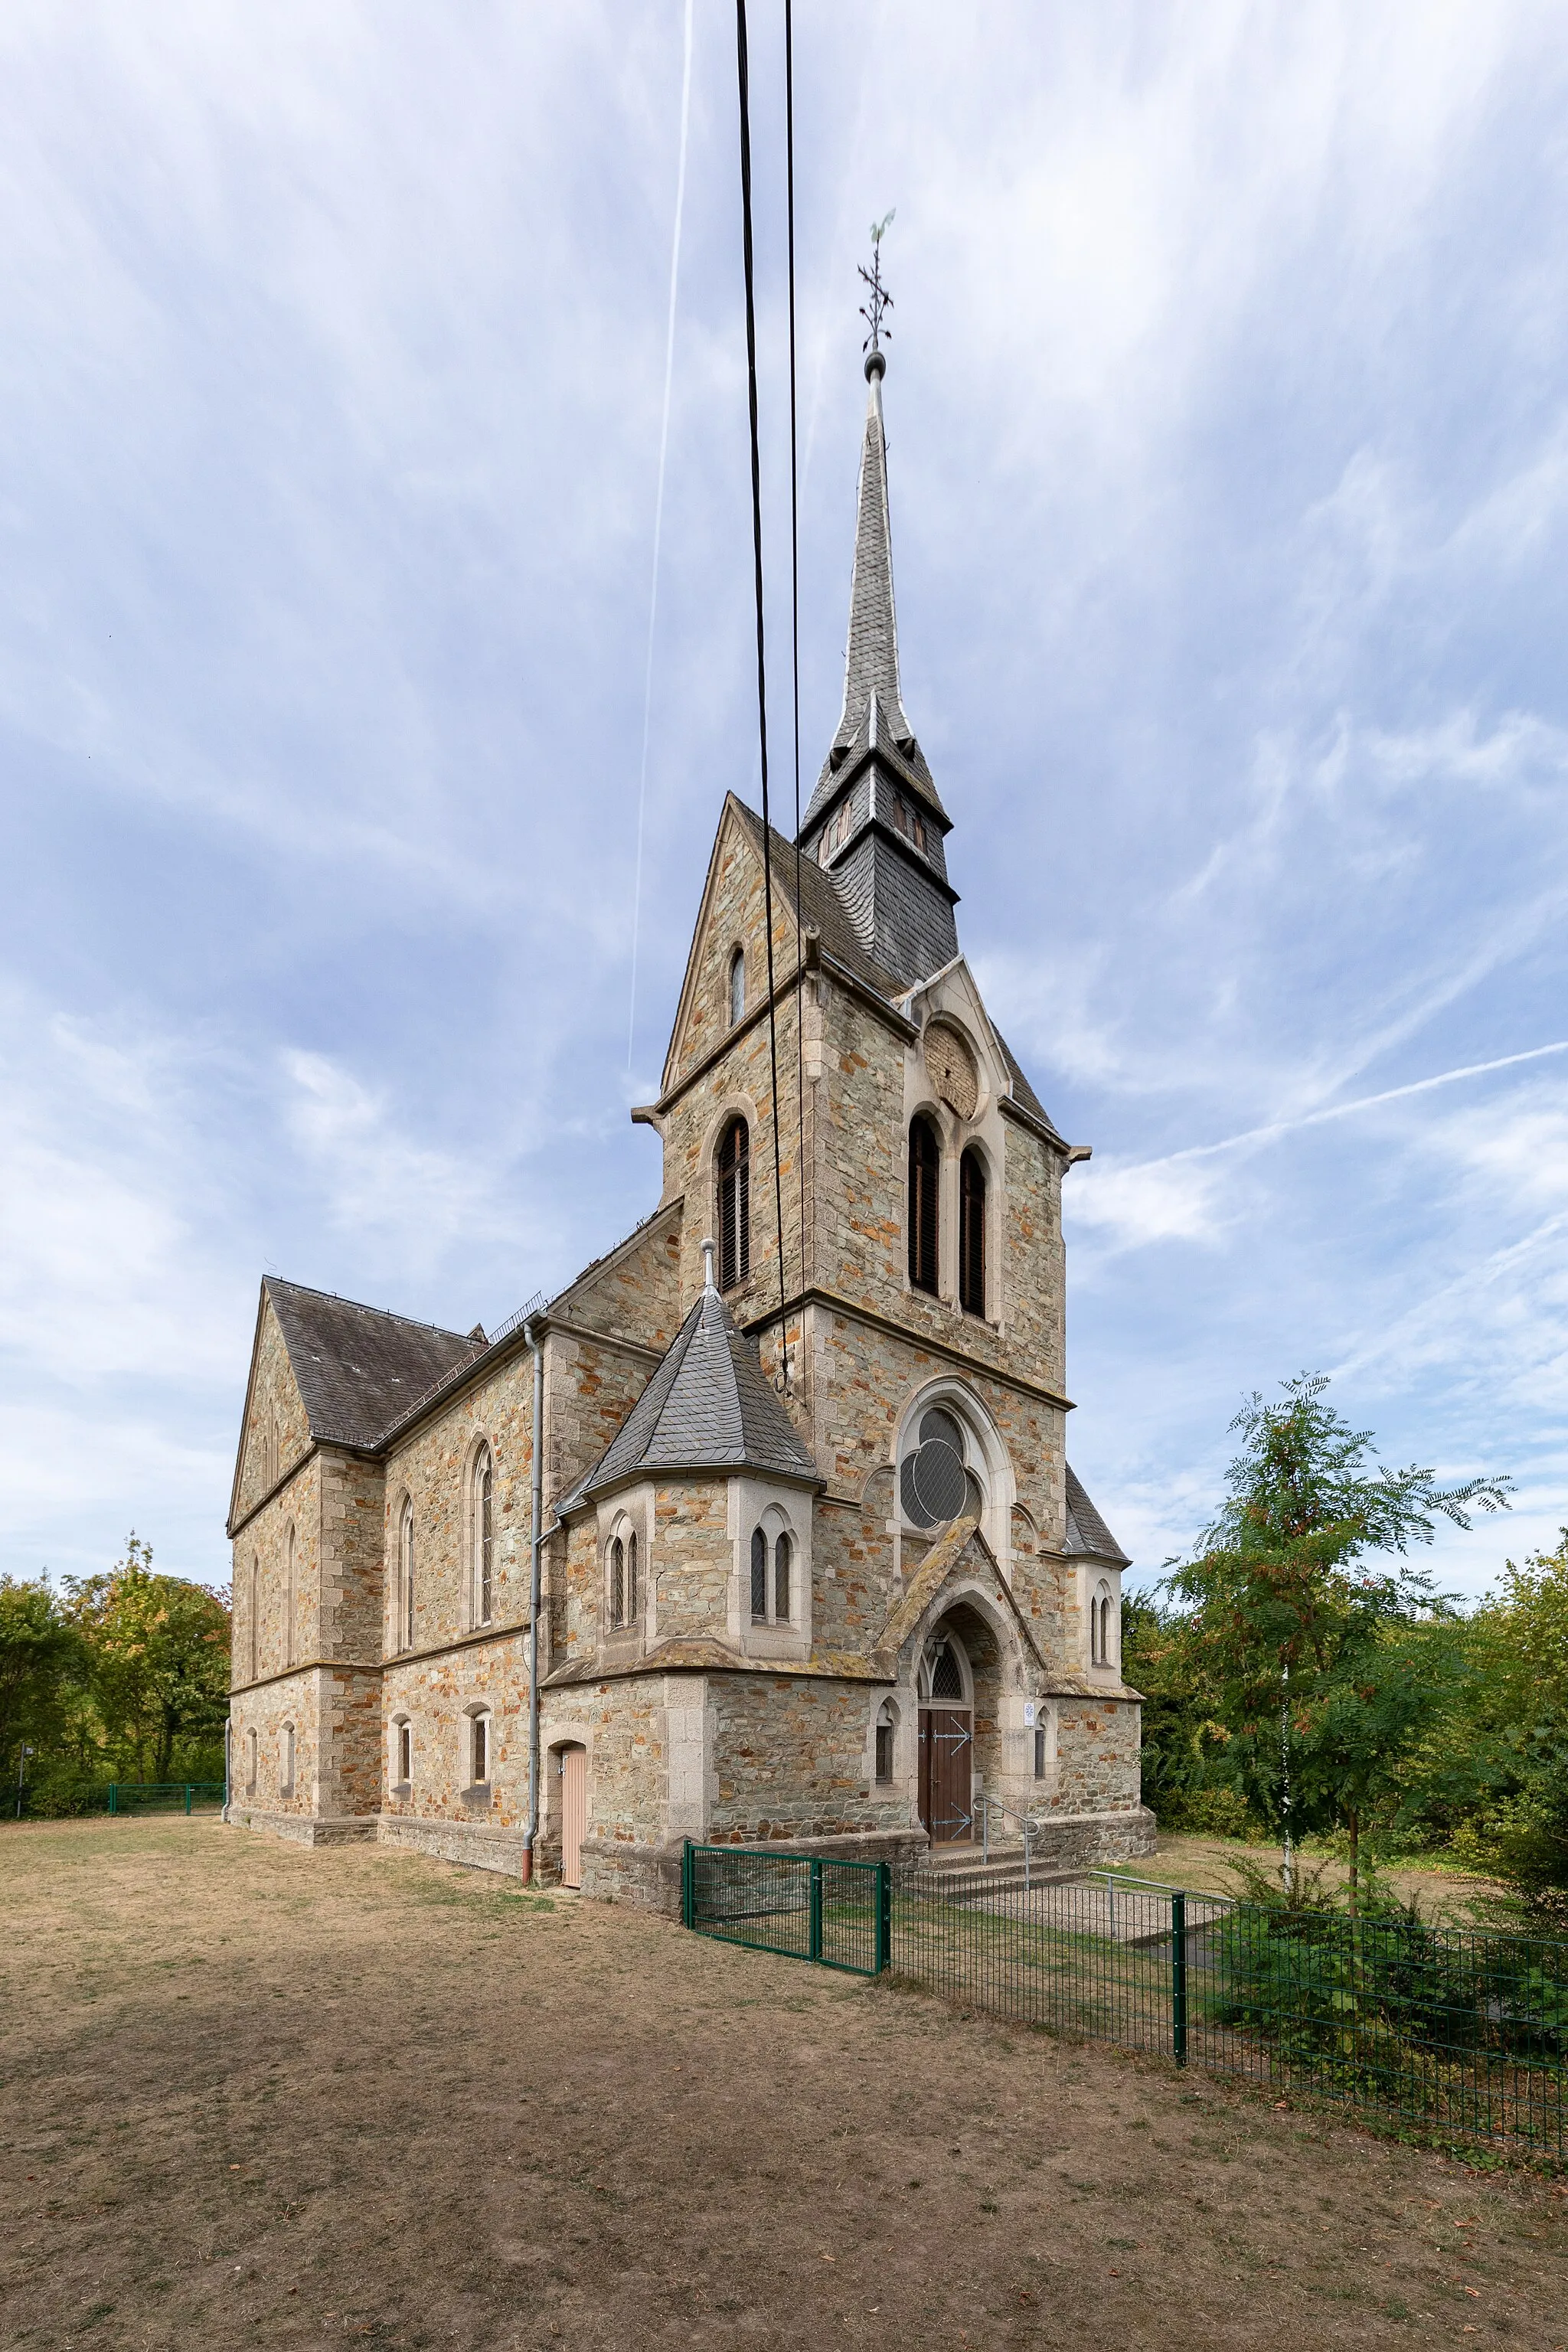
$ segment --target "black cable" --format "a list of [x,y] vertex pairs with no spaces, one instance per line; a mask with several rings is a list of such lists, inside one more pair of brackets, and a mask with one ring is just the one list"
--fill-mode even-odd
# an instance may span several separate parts
[[767,990],[778,1261],[781,1307],[781,1350],[784,1385],[788,1387],[787,1322],[779,1117],[767,734],[762,511],[756,349],[746,0],[737,0],[737,42],[742,195],[752,506]]
[[785,119],[791,490],[791,583],[796,982],[797,1089],[797,1186],[800,1224],[801,1290],[805,1288],[805,1151],[804,1109],[804,991],[801,898],[802,883],[798,590],[798,462],[793,76],[793,0],[784,0]]

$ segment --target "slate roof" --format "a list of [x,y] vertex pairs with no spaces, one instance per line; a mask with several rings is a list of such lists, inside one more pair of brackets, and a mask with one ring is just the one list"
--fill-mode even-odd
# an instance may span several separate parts
[[[802,925],[817,930],[824,950],[865,984],[889,1003],[901,992],[901,982],[868,957],[848,911],[829,874],[809,857],[801,856],[799,909]],[[770,825],[768,832],[773,886],[792,911],[795,905],[795,845]],[[760,857],[763,850],[763,828],[760,816],[736,797],[734,805],[752,834]]]
[[672,1344],[600,1462],[557,1508],[567,1511],[626,1477],[688,1471],[745,1470],[821,1483],[816,1465],[762,1371],[753,1345],[739,1329],[719,1293],[706,1289],[688,1315]]
[[1066,1468],[1067,1525],[1066,1551],[1069,1554],[1088,1555],[1121,1566],[1131,1565],[1129,1557],[1121,1550],[1069,1465]]
[[279,1326],[306,1411],[311,1437],[372,1450],[385,1430],[435,1386],[465,1363],[484,1352],[484,1339],[461,1335],[270,1276],[263,1286]]
[[[906,992],[906,985],[868,958],[832,876],[807,857],[801,858],[799,910],[802,925],[817,930],[823,949],[877,994],[890,1003]],[[1005,1040],[993,1024],[993,1031],[1008,1068],[1016,1099],[1055,1135],[1058,1132]],[[795,844],[769,826],[774,887],[789,908],[795,908]],[[734,807],[751,832],[760,856],[763,832],[761,817],[735,796]]]
[[[839,724],[804,821],[803,835],[812,827],[837,790],[840,778],[871,745],[879,732],[892,739],[903,776],[946,830],[949,820],[902,704],[892,568],[885,435],[880,399],[880,370],[868,366],[868,396],[860,468],[843,704]],[[878,730],[872,704],[879,705],[882,725]]]

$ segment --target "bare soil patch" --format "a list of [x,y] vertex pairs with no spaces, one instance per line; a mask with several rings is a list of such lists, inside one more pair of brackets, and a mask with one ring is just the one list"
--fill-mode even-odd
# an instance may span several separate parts
[[210,1821],[37,1825],[0,1832],[0,2014],[5,2021],[0,2099],[0,2342],[34,2347],[1236,2347],[1505,2344],[1552,2352],[1568,2347],[1568,2193],[1542,2178],[1477,2171],[1170,2068],[952,2013],[933,2001],[708,1942],[632,1911],[557,1898],[551,1907],[497,1880],[367,1848],[306,1853]]

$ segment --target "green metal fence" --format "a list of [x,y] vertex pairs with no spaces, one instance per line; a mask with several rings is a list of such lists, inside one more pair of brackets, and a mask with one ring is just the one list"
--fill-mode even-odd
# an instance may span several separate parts
[[[192,1812],[220,1808],[226,1801],[226,1783],[218,1782],[181,1782],[78,1784],[62,1792],[46,1786],[39,1793],[27,1787],[13,1792],[16,1818],[65,1818],[103,1813],[118,1817],[152,1811]],[[6,1799],[6,1810],[11,1810],[12,1799]]]
[[867,1976],[880,1974],[889,1965],[892,1875],[885,1864],[866,1864],[756,1849],[702,1846],[686,1844],[683,1873],[683,1915],[686,1926],[708,1936]]
[[685,1922],[703,1934],[870,1975],[882,1973],[1020,2022],[1153,2053],[1292,2093],[1338,2100],[1360,2112],[1428,2134],[1568,2160],[1568,1942],[1485,1928],[1284,1911],[1098,1873],[1029,1887],[1005,1885],[994,1872],[918,1869],[892,1875],[882,1866],[750,1849],[691,1846],[685,1856]]

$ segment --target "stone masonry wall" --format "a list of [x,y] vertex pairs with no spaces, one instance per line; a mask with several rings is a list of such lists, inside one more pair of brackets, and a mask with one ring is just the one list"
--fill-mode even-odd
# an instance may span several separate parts
[[556,1312],[594,1330],[630,1339],[662,1351],[674,1338],[683,1316],[681,1287],[681,1206],[677,1202],[657,1214],[644,1231],[598,1265],[589,1268],[553,1306]]
[[[241,1529],[231,1547],[233,1588],[231,1684],[237,1687],[281,1673],[321,1654],[321,1456],[311,1454],[289,1481]],[[294,1540],[293,1607],[290,1616],[288,1564],[290,1530]]]
[[[452,1818],[510,1831],[525,1827],[528,1809],[528,1648],[526,1630],[515,1630],[505,1637],[460,1643],[435,1654],[389,1660],[383,1680],[384,1734],[380,1759],[381,1810],[390,1820],[426,1821]],[[469,1724],[476,1707],[490,1715],[490,1757],[489,1788],[477,1793],[470,1786]],[[395,1730],[404,1718],[413,1730],[413,1774],[405,1790],[395,1781]]]
[[713,1719],[713,1794],[708,1834],[712,1842],[817,1838],[909,1830],[910,1806],[907,1791],[879,1790],[874,1781],[869,1731],[886,1685],[837,1683],[805,1677],[725,1675],[710,1678],[710,1703]]
[[308,1450],[310,1440],[306,1414],[276,1315],[268,1302],[262,1310],[248,1415],[241,1438],[241,1466],[234,1513],[237,1523],[248,1512],[281,1475]]

